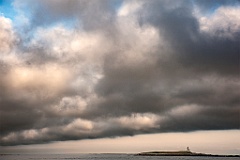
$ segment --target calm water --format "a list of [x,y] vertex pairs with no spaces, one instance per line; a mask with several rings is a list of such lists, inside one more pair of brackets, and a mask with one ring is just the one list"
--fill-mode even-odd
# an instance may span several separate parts
[[219,157],[210,157],[212,158],[204,157],[158,157],[139,156],[135,156],[131,154],[49,154],[45,155],[41,154],[42,155],[34,154],[25,154],[23,155],[0,155],[0,160],[55,160],[57,159],[62,160],[66,159],[64,160],[240,160],[240,158],[236,157],[231,158]]

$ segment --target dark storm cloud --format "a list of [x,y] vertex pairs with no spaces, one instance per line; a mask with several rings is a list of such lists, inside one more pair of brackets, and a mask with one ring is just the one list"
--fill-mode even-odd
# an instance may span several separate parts
[[[27,34],[31,34],[27,42],[25,37],[20,37],[19,45],[15,45],[15,40],[18,35],[11,33],[12,28],[7,19],[0,19],[3,27],[0,26],[0,40],[7,42],[0,47],[3,56],[0,60],[0,108],[0,121],[1,137],[0,141],[2,146],[25,144],[45,143],[53,141],[59,141],[94,138],[126,136],[147,133],[175,132],[203,130],[239,129],[240,96],[239,69],[239,46],[240,26],[237,18],[240,13],[239,8],[239,1],[166,1],[162,0],[140,1],[123,1],[122,6],[118,6],[121,1],[57,1],[53,0],[49,1],[20,1],[16,0],[14,4],[18,9],[29,8],[30,17],[29,21],[31,28]],[[226,21],[234,24],[235,28],[227,24],[216,26],[223,21],[214,21],[214,16],[219,16],[219,19],[224,21],[230,11],[232,16]],[[203,21],[207,11],[212,11],[208,18],[212,21]],[[64,22],[76,25],[67,27],[57,25]]]
[[[170,9],[163,7],[163,1],[152,1],[146,4],[147,12],[141,16],[141,21],[147,21],[145,23],[150,23],[159,28],[159,32],[163,33],[165,38],[169,41],[171,46],[176,53],[174,55],[180,63],[182,65],[187,68],[191,68],[200,72],[207,72],[219,74],[230,75],[237,75],[238,77],[239,71],[239,59],[238,61],[239,53],[239,38],[240,34],[239,31],[235,34],[233,39],[226,39],[214,37],[213,38],[208,35],[200,33],[200,25],[194,14],[193,6],[187,1],[185,1],[174,9],[170,8]],[[222,4],[220,0],[219,5]]]
[[[187,118],[178,119],[179,123],[187,124],[183,130],[212,129],[229,129],[238,128],[239,124],[236,116],[224,123],[227,116],[224,118],[217,113],[218,108],[223,106],[227,108],[234,106],[231,113],[236,112],[235,115],[239,114],[239,101],[240,93],[232,88],[239,88],[238,78],[239,74],[239,32],[236,33],[232,39],[214,37],[201,33],[198,20],[193,13],[193,8],[192,4],[185,1],[178,2],[175,6],[165,6],[169,3],[174,4],[169,1],[149,1],[143,5],[144,10],[139,10],[139,23],[143,26],[149,23],[157,27],[160,33],[169,44],[173,52],[165,53],[171,55],[165,57],[166,65],[162,59],[162,50],[159,50],[159,60],[157,64],[149,67],[147,63],[136,66],[132,65],[130,66],[121,65],[116,68],[115,62],[117,62],[118,56],[112,57],[110,61],[107,59],[105,63],[104,77],[97,86],[97,93],[108,98],[103,104],[99,112],[111,110],[113,115],[122,114],[129,112],[140,112],[138,113],[151,112],[161,114],[166,110],[174,108],[178,105],[191,104],[197,104],[205,106],[210,106],[203,115],[216,109],[216,116],[214,114],[204,117],[205,122],[202,128],[200,122],[203,117],[193,121]],[[181,125],[176,124],[169,127],[169,131],[178,128],[181,130]],[[190,84],[181,89],[181,84],[186,81]],[[211,127],[205,124],[211,120]],[[209,76],[209,80],[203,79]],[[219,82],[218,78],[223,80]],[[230,82],[232,78],[234,83]],[[186,121],[194,123],[185,123]],[[168,122],[162,125],[168,125]],[[230,79],[226,78],[230,75]]]

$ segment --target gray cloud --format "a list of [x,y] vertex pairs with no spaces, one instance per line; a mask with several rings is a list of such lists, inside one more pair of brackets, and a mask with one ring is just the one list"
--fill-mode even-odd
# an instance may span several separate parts
[[[0,60],[0,141],[3,146],[13,145],[43,143],[58,141],[112,137],[150,133],[173,132],[183,132],[201,130],[222,130],[239,128],[240,97],[239,68],[239,37],[240,25],[238,19],[240,12],[238,1],[219,1],[215,3],[207,1],[177,1],[123,1],[121,5],[118,1],[30,1],[26,0],[22,3],[17,0],[13,3],[19,11],[30,6],[28,24],[24,24],[30,36],[23,37],[22,30],[13,27],[11,20],[0,16],[0,37],[5,43],[0,46],[1,55]],[[215,5],[219,6],[209,16],[205,13]],[[63,22],[72,24],[67,26]]]
[[[170,9],[162,7],[163,1],[151,1],[150,4],[146,4],[146,7],[151,7],[147,10],[152,10],[141,17],[141,21],[144,21],[144,18],[149,23],[159,28],[159,32],[162,32],[165,38],[170,42],[171,46],[175,51],[175,55],[180,64],[187,68],[191,67],[193,70],[197,70],[199,72],[210,72],[219,74],[223,74],[238,75],[239,71],[238,65],[239,65],[238,57],[239,55],[238,47],[239,29],[234,35],[233,39],[211,37],[207,34],[203,34],[200,29],[199,21],[198,20],[193,13],[194,9],[192,5],[186,1],[183,1],[187,4],[182,4],[173,9],[171,7]],[[220,30],[219,30],[219,32],[225,32]],[[159,7],[161,9],[159,12]]]
[[16,8],[23,9],[28,9],[28,12],[30,12],[31,16],[30,20],[32,25],[37,26],[44,26],[60,22],[66,21],[66,23],[73,23],[77,27],[78,24],[86,30],[97,30],[103,28],[107,29],[107,28],[114,20],[115,11],[114,7],[120,3],[120,0],[109,0],[97,1],[77,0],[72,0],[60,1],[54,0],[46,1],[48,0],[38,1],[34,1],[28,0],[20,1],[16,0],[14,4]]

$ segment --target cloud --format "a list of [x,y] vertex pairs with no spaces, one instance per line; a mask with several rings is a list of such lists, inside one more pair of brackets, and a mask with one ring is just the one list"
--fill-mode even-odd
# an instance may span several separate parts
[[[159,0],[143,1],[105,1],[54,1],[24,1],[14,0],[14,6],[28,22],[20,29],[13,21],[2,16],[0,18],[0,40],[4,42],[0,46],[1,53],[0,62],[0,142],[2,146],[14,145],[44,143],[55,141],[124,136],[132,136],[137,134],[171,132],[183,132],[201,130],[222,130],[239,128],[239,99],[240,95],[239,72],[239,30],[238,18],[240,8],[238,1],[227,2],[191,1],[195,3]],[[210,9],[216,5],[214,10]],[[30,8],[26,12],[25,8]]]
[[[172,6],[176,8],[164,8],[164,1],[152,1],[148,3],[147,2],[146,7],[149,7],[149,11],[142,15],[140,20],[158,27],[159,31],[163,35],[166,40],[170,42],[171,47],[175,53],[175,57],[180,64],[184,67],[203,72],[208,72],[218,74],[223,74],[238,75],[238,62],[237,58],[239,54],[237,46],[239,32],[235,31],[233,39],[219,38],[221,39],[215,37],[211,38],[207,35],[200,32],[199,19],[195,16],[193,6],[189,3],[180,2],[179,6]],[[161,9],[159,12],[159,7]],[[229,20],[229,18],[225,17],[226,18]]]
[[13,3],[15,7],[20,10],[27,8],[30,16],[31,25],[38,26],[42,26],[56,23],[66,21],[69,23],[73,23],[76,19],[80,26],[87,30],[96,30],[105,28],[105,29],[109,28],[109,24],[112,24],[113,18],[115,14],[114,5],[120,0],[104,0],[100,2],[98,1],[79,0],[75,1],[71,0],[62,1],[52,0],[39,0],[35,1],[27,0],[21,1],[17,0]]
[[127,116],[121,117],[116,121],[121,125],[119,126],[122,126],[128,128],[137,130],[153,128],[158,128],[157,122],[159,118],[155,115],[151,114],[133,114],[129,117],[125,117]]
[[204,32],[206,32],[206,34],[212,34],[213,36],[225,38],[234,38],[238,33],[239,35],[239,27],[240,29],[239,18],[240,12],[238,8],[239,7],[221,7],[216,10],[211,17],[200,17],[200,30]]
[[13,44],[15,39],[14,32],[12,27],[11,20],[2,16],[0,18],[0,38],[1,42],[0,47],[1,54],[6,54],[10,51],[14,44]]

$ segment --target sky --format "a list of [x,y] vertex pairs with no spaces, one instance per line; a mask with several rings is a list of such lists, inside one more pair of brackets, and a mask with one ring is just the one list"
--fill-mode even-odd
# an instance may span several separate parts
[[149,150],[185,150],[188,145],[192,150],[213,153],[240,154],[240,148],[240,87],[240,0],[234,0],[124,0],[0,0],[0,148],[3,153],[66,153],[137,152]]

